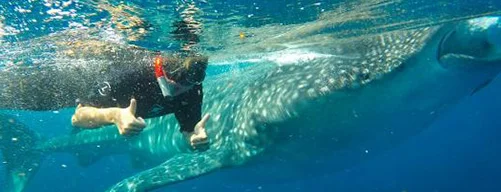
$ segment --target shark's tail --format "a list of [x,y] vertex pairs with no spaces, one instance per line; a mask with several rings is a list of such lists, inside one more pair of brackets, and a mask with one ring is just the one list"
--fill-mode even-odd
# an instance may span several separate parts
[[35,147],[39,137],[34,131],[30,130],[11,116],[0,114],[0,147],[3,157],[1,164],[6,167],[6,185],[3,190],[10,192],[20,192],[24,190],[25,186],[30,179],[37,171],[42,157],[41,151],[35,149]]

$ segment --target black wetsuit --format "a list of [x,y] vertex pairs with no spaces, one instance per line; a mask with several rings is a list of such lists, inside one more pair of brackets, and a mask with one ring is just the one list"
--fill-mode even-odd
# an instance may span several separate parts
[[[136,116],[145,118],[149,118],[174,113],[183,131],[192,132],[196,123],[201,120],[201,108],[203,96],[202,85],[195,85],[186,92],[174,97],[164,97],[156,80],[153,65],[155,53],[148,51],[131,51],[131,49],[116,47],[118,51],[97,61],[99,64],[92,68],[85,67],[81,68],[68,67],[58,68],[54,65],[48,65],[42,68],[17,68],[5,71],[0,71],[0,109],[19,110],[33,110],[38,111],[57,110],[69,107],[74,107],[79,103],[87,106],[102,107],[129,107],[131,97],[137,100]],[[182,82],[183,75],[180,75],[178,82]],[[69,58],[68,62],[77,61]],[[81,57],[77,59],[87,59],[87,57]],[[96,62],[89,59],[89,63]]]
[[105,82],[99,83],[96,87],[89,91],[89,95],[78,99],[78,102],[85,106],[90,106],[102,108],[113,107],[125,107],[129,106],[131,97],[137,100],[136,117],[150,118],[173,113],[181,126],[181,131],[192,132],[195,126],[201,119],[201,108],[203,96],[203,92],[202,85],[195,85],[189,90],[181,94],[174,97],[164,97],[156,80],[152,69],[150,70],[145,70],[146,74],[142,73],[131,74],[129,73],[122,73],[123,77],[118,77],[117,81],[110,80]]

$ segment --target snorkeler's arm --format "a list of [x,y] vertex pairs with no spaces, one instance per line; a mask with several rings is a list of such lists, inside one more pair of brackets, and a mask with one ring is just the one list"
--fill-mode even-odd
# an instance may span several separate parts
[[186,138],[190,145],[194,148],[196,148],[201,145],[208,143],[208,139],[206,131],[205,126],[209,119],[211,115],[207,114],[202,118],[202,108],[203,94],[203,90],[201,85],[197,85],[186,95],[181,96],[185,98],[185,105],[178,110],[174,113],[177,120],[180,126],[181,130],[180,130]]
[[136,110],[136,99],[131,99],[130,107],[124,108],[99,108],[79,105],[76,110],[74,115],[72,117],[72,125],[77,127],[90,129],[110,124],[116,124],[120,134],[124,135],[135,134],[139,133],[146,125],[142,118],[136,118],[134,114]]

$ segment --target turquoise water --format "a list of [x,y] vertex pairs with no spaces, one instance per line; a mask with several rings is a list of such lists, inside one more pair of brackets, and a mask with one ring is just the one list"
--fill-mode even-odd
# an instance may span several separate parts
[[[501,84],[498,77],[472,95],[468,95],[425,127],[382,150],[377,148],[395,138],[385,135],[376,135],[370,142],[339,149],[335,142],[318,141],[319,149],[311,148],[318,143],[295,143],[291,145],[283,145],[251,160],[243,165],[215,171],[209,174],[161,188],[156,191],[199,191],[203,190],[234,191],[441,191],[499,191],[500,157],[498,153],[501,146],[497,138],[501,122],[497,117],[501,104],[499,88]],[[205,26],[199,46],[202,52],[211,57],[207,80],[218,81],[218,77],[237,76],[260,65],[277,63],[281,65],[315,62],[334,50],[335,39],[362,37],[385,32],[419,28],[487,15],[499,16],[501,5],[495,1],[461,1],[453,3],[446,3],[431,1],[272,1],[195,1],[201,11],[198,16]],[[169,35],[172,20],[179,19],[176,9],[185,2],[149,1],[37,1],[4,2],[0,5],[2,49],[0,68],[6,70],[15,67],[44,65],[44,61],[54,64],[50,57],[51,49],[44,47],[42,39],[69,29],[97,29],[105,25],[117,30],[120,25],[130,25],[130,15],[143,19],[147,24],[127,30],[120,30],[116,33],[100,33],[98,37],[105,40],[140,46],[151,50],[172,51],[179,49],[180,45]],[[147,168],[132,168],[130,155],[124,154],[105,156],[86,167],[80,166],[73,153],[54,153],[45,155],[38,171],[26,187],[26,191],[104,191],[118,182]],[[70,134],[72,130],[69,120],[74,108],[39,112],[12,110],[6,111],[29,128],[50,139]],[[320,130],[337,126],[333,123],[317,125],[312,129]],[[6,185],[6,177],[0,176],[0,186]],[[7,166],[4,162],[0,167],[0,172],[6,172]],[[297,154],[293,159],[278,154]],[[320,150],[314,155],[300,152]],[[313,139],[303,141],[316,141],[311,134],[302,133]],[[488,37],[499,40],[497,33]],[[368,131],[362,138],[372,137]],[[390,127],[391,130],[406,127]],[[425,100],[417,95],[416,100]],[[34,58],[39,58],[41,62],[37,63]],[[144,26],[145,33],[140,32]]]

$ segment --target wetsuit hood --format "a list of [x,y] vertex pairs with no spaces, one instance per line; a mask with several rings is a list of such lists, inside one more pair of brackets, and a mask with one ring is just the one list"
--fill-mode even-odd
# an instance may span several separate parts
[[166,77],[180,84],[186,85],[191,84],[200,84],[205,78],[206,74],[206,70],[208,62],[208,57],[204,56],[182,56],[184,57],[176,56],[166,57],[164,60],[164,69]]

